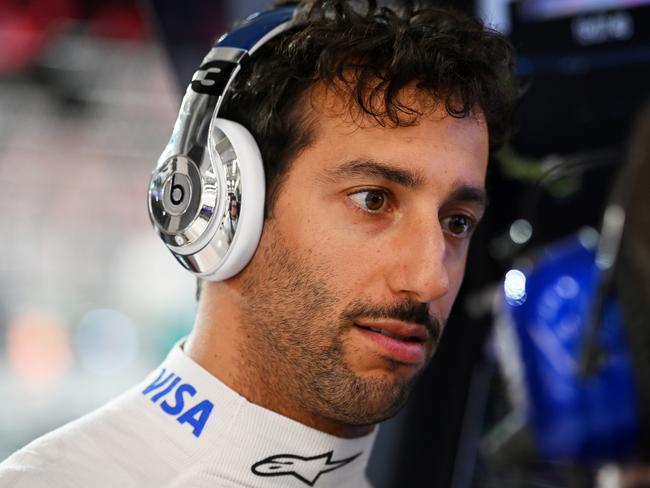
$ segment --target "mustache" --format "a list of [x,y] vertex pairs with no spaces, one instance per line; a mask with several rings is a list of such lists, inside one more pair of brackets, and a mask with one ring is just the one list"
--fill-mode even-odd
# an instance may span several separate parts
[[361,317],[365,317],[375,319],[391,319],[418,324],[426,328],[429,333],[436,343],[439,341],[444,327],[444,321],[434,315],[429,313],[428,304],[408,300],[394,304],[378,306],[359,301],[353,302],[346,310],[343,314],[343,318],[352,322]]

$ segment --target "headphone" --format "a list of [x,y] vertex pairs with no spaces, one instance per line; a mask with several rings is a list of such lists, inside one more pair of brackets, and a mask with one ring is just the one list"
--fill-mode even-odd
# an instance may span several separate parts
[[[224,280],[240,272],[248,263],[256,250],[262,232],[265,197],[265,177],[260,151],[251,133],[240,124],[218,117],[219,109],[244,60],[272,38],[296,25],[293,19],[295,6],[289,6],[251,15],[234,30],[222,36],[206,56],[187,89],[170,140],[160,156],[150,181],[148,193],[148,208],[151,221],[163,242],[182,266],[200,278],[215,281]],[[229,201],[233,193],[240,203],[239,216],[234,234],[225,230],[233,224],[229,220]]]

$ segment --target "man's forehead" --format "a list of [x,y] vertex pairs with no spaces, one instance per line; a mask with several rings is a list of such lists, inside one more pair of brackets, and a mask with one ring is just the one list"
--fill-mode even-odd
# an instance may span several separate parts
[[406,85],[393,95],[394,99],[390,106],[386,105],[386,91],[381,85],[381,79],[375,83],[369,82],[363,91],[358,92],[352,82],[346,84],[342,81],[329,84],[320,81],[313,84],[306,94],[306,103],[302,104],[304,109],[312,112],[311,116],[317,120],[321,118],[330,118],[335,119],[342,125],[346,125],[353,129],[358,128],[377,126],[396,126],[395,122],[391,120],[388,111],[393,109],[401,125],[407,125],[416,124],[419,118],[436,114],[440,119],[448,115],[445,109],[445,104],[443,100],[434,98],[428,91],[417,87],[415,81]]
[[[449,115],[444,101],[434,99],[429,92],[416,88],[415,83],[405,86],[399,95],[406,111],[399,117],[400,123],[396,125],[386,113],[382,114],[380,108],[374,113],[369,113],[361,107],[351,92],[345,87],[327,85],[318,81],[309,91],[304,102],[299,104],[303,111],[300,115],[301,124],[308,134],[308,146],[325,140],[329,144],[338,144],[340,140],[331,140],[333,135],[332,129],[336,129],[336,137],[352,135],[365,129],[401,129],[418,126],[426,120],[440,122],[451,119],[454,123],[447,125],[457,125],[460,121],[473,123],[479,130],[473,132],[472,137],[478,136],[480,145],[484,146],[485,162],[487,162],[488,146],[488,129],[485,117],[479,106],[465,117]],[[375,105],[383,103],[383,92],[379,91],[373,95],[378,100]],[[375,139],[383,139],[387,133],[379,133],[375,134]],[[371,144],[373,138],[369,137],[366,143]],[[442,124],[434,130],[443,129]],[[467,146],[474,141],[468,140]],[[409,142],[407,136],[403,142]]]
[[450,116],[443,105],[433,107],[431,97],[413,89],[405,92],[412,102],[417,101],[416,94],[422,99],[421,114],[409,124],[397,126],[382,123],[382,119],[364,112],[348,94],[322,83],[312,89],[308,111],[302,115],[310,122],[311,141],[305,149],[312,157],[307,158],[307,164],[320,173],[319,178],[352,178],[358,176],[368,176],[381,177],[412,188],[444,180],[448,189],[454,178],[460,181],[452,186],[473,187],[483,191],[488,150],[486,122],[481,112],[475,112],[463,118]]

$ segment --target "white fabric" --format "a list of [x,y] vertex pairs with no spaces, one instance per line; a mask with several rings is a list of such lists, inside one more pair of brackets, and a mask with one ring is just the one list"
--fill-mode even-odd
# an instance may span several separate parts
[[178,344],[158,369],[139,385],[100,409],[36,440],[0,464],[0,487],[24,488],[183,487],[251,487],[303,488],[307,486],[347,488],[365,488],[370,486],[364,475],[375,434],[356,439],[342,439],[325,434],[251,403],[226,386],[184,354]]

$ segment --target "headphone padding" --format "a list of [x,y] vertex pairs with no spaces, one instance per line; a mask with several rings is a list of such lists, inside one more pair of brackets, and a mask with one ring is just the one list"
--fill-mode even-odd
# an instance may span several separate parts
[[[227,254],[219,266],[200,275],[201,278],[213,281],[220,281],[231,277],[240,272],[248,263],[254,254],[261,236],[264,217],[265,193],[265,179],[261,153],[254,138],[244,126],[232,121],[216,117],[212,121],[210,132],[211,138],[215,128],[221,130],[229,140],[235,152],[241,173],[242,199],[236,232]],[[209,144],[210,158],[216,159],[214,144]]]

